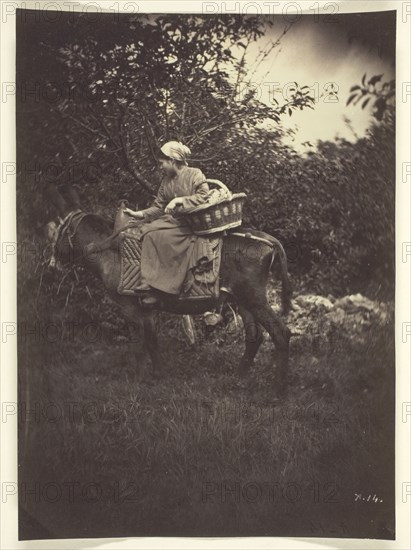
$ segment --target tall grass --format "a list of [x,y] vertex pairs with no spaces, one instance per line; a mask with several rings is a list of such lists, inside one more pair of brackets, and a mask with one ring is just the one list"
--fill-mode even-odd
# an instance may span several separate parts
[[[394,530],[393,506],[394,384],[392,319],[383,326],[374,326],[356,339],[356,329],[352,328],[352,339],[329,348],[315,347],[302,337],[294,339],[291,357],[290,391],[285,398],[277,400],[274,385],[274,355],[269,341],[264,342],[250,377],[240,382],[236,370],[243,344],[241,332],[232,330],[221,345],[221,333],[201,334],[197,348],[190,348],[180,337],[170,317],[163,322],[163,350],[167,362],[163,380],[139,382],[133,360],[125,344],[110,342],[42,345],[43,352],[22,350],[20,366],[31,363],[31,409],[36,402],[41,412],[28,423],[30,437],[22,444],[25,454],[21,463],[20,480],[32,488],[38,483],[39,503],[30,493],[23,504],[57,536],[192,535],[287,535],[392,538]],[[46,487],[55,482],[62,490],[55,502],[50,502]],[[376,497],[372,503],[359,499],[358,495]],[[68,488],[74,482],[71,497]]]

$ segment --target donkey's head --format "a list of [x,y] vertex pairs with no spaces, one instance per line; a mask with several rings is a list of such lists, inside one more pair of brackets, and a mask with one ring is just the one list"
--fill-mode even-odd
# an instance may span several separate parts
[[64,192],[60,192],[54,184],[49,184],[46,189],[46,197],[53,206],[55,210],[56,218],[51,221],[47,224],[47,236],[52,247],[52,257],[50,263],[53,267],[57,262],[66,263],[72,262],[82,253],[77,233],[80,222],[86,215],[82,210],[79,196],[76,189],[69,185],[64,187]]
[[50,264],[55,266],[57,262],[66,263],[72,263],[79,259],[87,259],[95,263],[96,259],[87,252],[87,246],[92,242],[98,241],[106,238],[112,233],[112,224],[102,217],[96,214],[86,213],[82,210],[79,196],[75,188],[68,185],[64,188],[64,192],[60,192],[54,185],[49,185],[46,190],[46,195],[49,201],[54,205],[58,219],[49,222],[47,231],[49,240],[52,246],[53,254]]

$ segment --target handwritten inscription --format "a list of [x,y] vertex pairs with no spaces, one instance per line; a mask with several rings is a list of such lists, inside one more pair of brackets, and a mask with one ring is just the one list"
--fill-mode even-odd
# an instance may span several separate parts
[[371,502],[378,503],[382,503],[384,499],[380,499],[376,494],[373,495],[369,494],[364,496],[362,493],[355,493],[354,498],[355,502],[360,501]]

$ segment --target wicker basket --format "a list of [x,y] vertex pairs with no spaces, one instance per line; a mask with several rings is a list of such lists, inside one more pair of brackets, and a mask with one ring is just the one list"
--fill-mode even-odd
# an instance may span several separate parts
[[[188,211],[184,212],[183,216],[185,221],[191,228],[194,234],[201,235],[207,235],[212,234],[236,227],[240,226],[242,222],[242,209],[244,200],[246,196],[245,192],[244,193],[232,194],[230,198],[211,204],[206,203],[195,207]],[[219,180],[207,179],[207,183],[214,185],[230,193],[227,187]]]

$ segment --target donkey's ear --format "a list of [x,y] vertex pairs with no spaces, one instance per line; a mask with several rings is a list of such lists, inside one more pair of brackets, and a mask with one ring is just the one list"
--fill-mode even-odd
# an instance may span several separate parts
[[60,216],[64,216],[68,209],[68,205],[64,198],[61,195],[57,189],[54,183],[48,183],[45,189],[45,195],[50,202],[56,207],[57,211]]
[[76,188],[69,183],[66,183],[61,186],[59,190],[60,194],[66,202],[70,208],[81,208],[80,197]]
[[65,186],[65,195],[71,206],[78,208],[82,207],[81,206],[80,196],[76,187],[69,184]]

